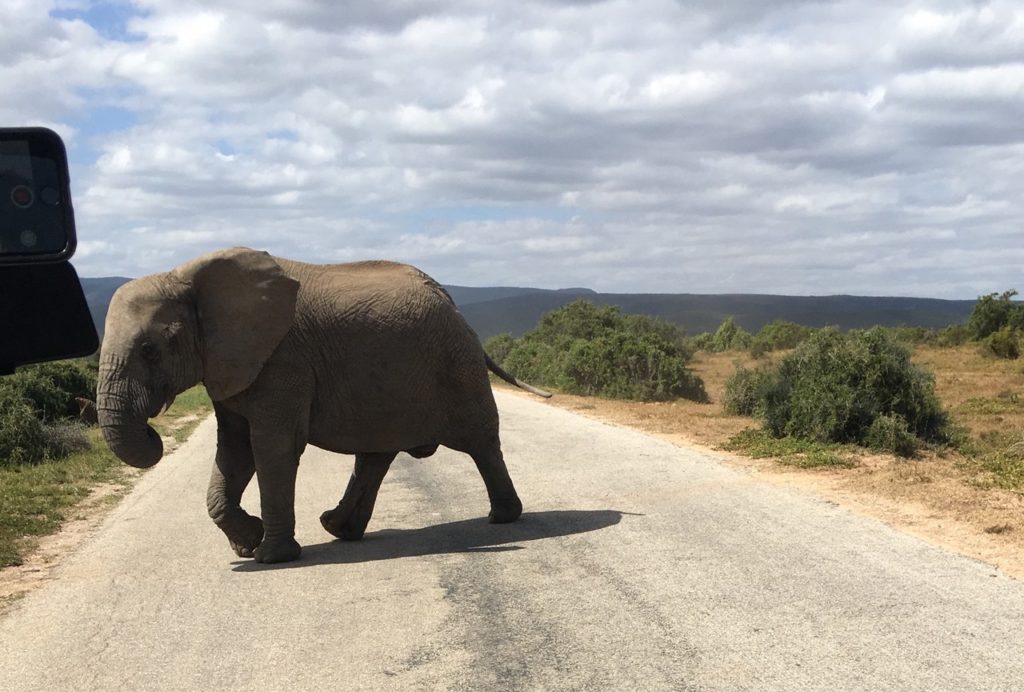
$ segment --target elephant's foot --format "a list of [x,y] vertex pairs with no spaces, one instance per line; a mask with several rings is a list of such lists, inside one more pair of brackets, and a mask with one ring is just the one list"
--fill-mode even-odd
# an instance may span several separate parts
[[[337,507],[323,513],[319,519],[326,531],[337,538],[348,541],[360,540],[363,536],[372,515],[379,488],[395,456],[394,452],[385,454],[357,454],[354,469],[344,494]],[[417,448],[417,451],[428,452],[427,448]]]
[[229,545],[238,557],[247,558],[252,558],[255,549],[246,547],[235,542],[229,538]]
[[293,537],[284,539],[264,540],[253,552],[252,556],[256,562],[268,564],[278,563],[292,561],[298,558],[301,554],[301,547]]
[[518,497],[513,497],[512,499],[494,500],[491,501],[491,509],[488,517],[490,523],[508,523],[516,521],[522,515],[522,504]]
[[360,506],[347,506],[343,503],[333,509],[323,512],[320,517],[320,522],[326,531],[337,538],[348,541],[360,540],[364,534],[370,519],[370,513],[359,511]]
[[232,550],[240,557],[253,557],[253,553],[263,540],[264,532],[264,527],[261,519],[241,512],[241,516],[237,517],[230,525],[221,527],[227,536]]

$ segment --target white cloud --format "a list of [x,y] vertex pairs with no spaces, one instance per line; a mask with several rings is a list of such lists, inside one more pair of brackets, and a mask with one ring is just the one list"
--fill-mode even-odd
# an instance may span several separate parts
[[[297,258],[323,262],[388,256],[419,264],[445,282],[579,285],[618,291],[757,292],[903,294],[967,297],[1019,284],[1019,233],[1024,204],[1024,12],[1010,1],[937,0],[906,5],[873,1],[728,0],[698,7],[668,0],[490,3],[467,0],[331,4],[309,0],[137,0],[124,32],[50,14],[52,3],[0,0],[0,78],[6,86],[0,121],[51,124],[70,140],[80,235],[79,269],[84,275],[138,274],[165,268],[214,247],[245,243]],[[131,116],[109,125],[109,109]]]

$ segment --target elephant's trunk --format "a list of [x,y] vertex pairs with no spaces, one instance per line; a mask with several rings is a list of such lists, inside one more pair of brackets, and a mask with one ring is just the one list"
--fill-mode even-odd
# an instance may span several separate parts
[[99,417],[102,434],[111,449],[118,458],[131,466],[138,468],[147,468],[153,466],[163,457],[163,443],[158,433],[150,426],[144,422],[140,424],[104,422],[104,415],[101,409]]
[[156,414],[162,404],[157,402],[155,412],[153,398],[144,386],[114,371],[110,363],[101,363],[97,392],[97,415],[104,439],[118,458],[136,468],[147,468],[157,463],[163,455],[163,444],[159,435],[147,422],[149,417]]

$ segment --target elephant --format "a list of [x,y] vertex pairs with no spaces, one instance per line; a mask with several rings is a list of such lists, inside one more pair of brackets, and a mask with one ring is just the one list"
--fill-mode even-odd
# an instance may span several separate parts
[[[443,287],[416,267],[384,260],[318,265],[278,258],[262,251],[239,247],[210,253],[168,271],[130,281],[117,290],[109,305],[101,351],[97,393],[98,417],[104,439],[119,459],[141,469],[156,464],[164,454],[161,438],[147,422],[171,405],[176,395],[202,381],[212,401],[217,424],[217,447],[207,495],[208,513],[238,555],[266,564],[298,559],[302,551],[294,535],[294,492],[299,458],[307,444],[355,457],[354,468],[339,505],[322,513],[320,523],[333,537],[360,540],[369,522],[380,486],[396,455],[403,451],[420,458],[432,455],[440,445],[471,455],[487,489],[491,523],[514,522],[523,507],[506,467],[499,440],[499,419],[487,371],[540,396],[551,395],[508,374],[494,363]],[[249,515],[240,505],[242,493],[256,475],[262,518]]]

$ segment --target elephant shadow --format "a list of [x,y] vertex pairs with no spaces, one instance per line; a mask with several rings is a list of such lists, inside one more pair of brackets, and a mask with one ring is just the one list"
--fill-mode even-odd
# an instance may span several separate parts
[[351,564],[450,553],[490,553],[523,550],[517,543],[580,534],[607,528],[618,524],[625,513],[613,510],[556,510],[524,513],[516,523],[492,525],[483,517],[436,524],[413,529],[384,529],[366,533],[362,540],[353,542],[337,540],[305,546],[298,561],[269,565],[246,561],[233,562],[235,572],[253,572],[268,569],[284,569],[329,564]]

